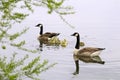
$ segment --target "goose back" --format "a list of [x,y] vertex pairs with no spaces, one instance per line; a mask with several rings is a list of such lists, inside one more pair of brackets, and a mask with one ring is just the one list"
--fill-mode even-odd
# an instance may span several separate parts
[[61,33],[55,33],[47,32],[43,34],[40,36],[45,36],[51,38],[59,35]]
[[78,55],[81,56],[99,56],[99,54],[102,53],[100,52],[106,48],[100,48],[90,47],[86,47],[84,48],[83,48],[78,51]]

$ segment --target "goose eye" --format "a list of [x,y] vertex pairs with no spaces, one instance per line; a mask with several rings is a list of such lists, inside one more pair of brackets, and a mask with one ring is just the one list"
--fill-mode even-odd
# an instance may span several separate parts
[[40,27],[42,27],[41,23],[39,26]]
[[76,38],[78,35],[79,34],[75,34]]

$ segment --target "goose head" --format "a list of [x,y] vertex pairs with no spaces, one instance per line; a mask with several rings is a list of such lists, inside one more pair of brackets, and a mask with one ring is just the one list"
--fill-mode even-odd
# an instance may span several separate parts
[[77,32],[74,33],[70,36],[73,36],[78,37],[79,35],[79,33]]
[[75,36],[76,38],[76,42],[75,49],[79,49],[80,47],[80,37],[78,32],[73,33],[71,36]]
[[40,24],[38,24],[34,27],[41,27],[39,28],[43,27],[43,25],[39,23]]
[[40,24],[38,24],[34,27],[39,27],[40,29],[40,33],[38,34],[42,35],[43,33],[43,25],[39,23]]

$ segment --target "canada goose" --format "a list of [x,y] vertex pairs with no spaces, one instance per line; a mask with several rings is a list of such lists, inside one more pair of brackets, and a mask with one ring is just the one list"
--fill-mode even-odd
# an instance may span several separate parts
[[91,47],[87,47],[80,49],[79,50],[80,46],[80,36],[78,32],[73,33],[71,36],[75,36],[77,40],[76,42],[75,49],[73,53],[74,53],[73,57],[74,57],[76,68],[76,72],[72,74],[79,74],[79,56],[82,57],[80,56],[88,57],[92,57],[99,56],[100,52],[106,48],[99,48]]
[[54,32],[50,33],[52,32],[47,32],[43,34],[43,25],[42,24],[38,24],[34,27],[40,27],[40,33],[39,33],[41,37],[46,37],[51,38],[55,36],[57,36],[61,33],[52,33]]
[[49,39],[55,36],[57,36],[61,33],[53,33],[49,32],[43,33],[43,25],[42,24],[38,24],[34,27],[39,27],[40,29],[40,33],[38,34],[40,34],[38,38],[38,39],[40,42],[41,43],[48,44]]

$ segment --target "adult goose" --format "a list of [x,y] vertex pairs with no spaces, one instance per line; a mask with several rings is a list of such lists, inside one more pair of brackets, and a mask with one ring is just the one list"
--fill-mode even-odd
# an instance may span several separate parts
[[38,41],[39,40],[46,43],[47,41],[48,43],[48,39],[59,35],[61,33],[57,33],[49,32],[43,33],[43,25],[42,24],[38,24],[34,27],[39,27],[40,29],[40,33],[39,31],[40,36],[38,37]]
[[74,53],[73,56],[75,61],[76,69],[76,71],[72,74],[76,75],[74,74],[79,74],[79,57],[83,56],[84,57],[92,57],[99,56],[99,55],[101,52],[102,51],[106,48],[99,48],[91,47],[87,47],[80,49],[79,50],[80,46],[80,36],[78,32],[76,32],[74,33],[70,36],[75,36],[77,41],[76,42],[75,49],[73,53]]

